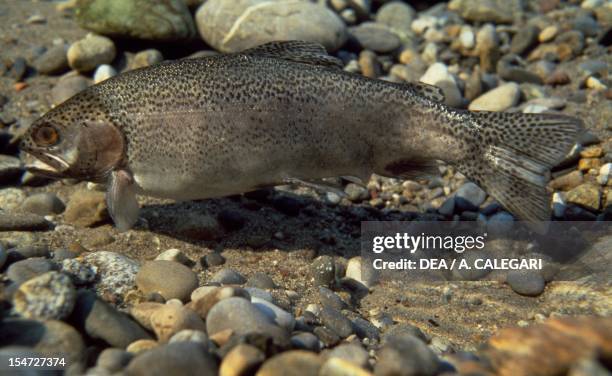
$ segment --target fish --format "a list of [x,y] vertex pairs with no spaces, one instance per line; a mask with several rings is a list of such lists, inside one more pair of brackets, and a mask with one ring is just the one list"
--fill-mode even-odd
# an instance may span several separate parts
[[139,212],[138,195],[181,200],[205,199],[233,195],[290,182],[315,182],[325,178],[345,176],[366,182],[373,173],[383,176],[411,179],[437,172],[440,161],[451,165],[483,189],[520,220],[545,221],[550,219],[551,193],[546,187],[551,169],[567,155],[582,129],[582,123],[578,118],[557,114],[532,114],[497,112],[475,112],[447,107],[440,88],[422,83],[394,82],[371,78],[345,71],[340,60],[328,54],[322,45],[304,41],[270,42],[238,53],[162,62],[156,65],[126,72],[89,87],[49,111],[32,124],[21,140],[21,149],[33,156],[36,162],[26,166],[28,171],[54,178],[65,178],[106,183],[107,206],[116,227],[123,232],[137,223]]

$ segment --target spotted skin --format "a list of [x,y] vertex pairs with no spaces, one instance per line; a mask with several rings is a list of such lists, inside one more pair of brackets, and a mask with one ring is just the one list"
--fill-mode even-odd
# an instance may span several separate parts
[[[463,173],[486,189],[492,187],[503,204],[530,190],[515,182],[523,172],[525,158],[545,170],[559,160],[573,143],[578,127],[575,119],[522,114],[474,113],[448,108],[439,102],[439,91],[432,88],[387,82],[345,72],[334,66],[333,57],[318,55],[310,50],[291,55],[295,46],[284,46],[276,56],[276,48],[267,48],[265,54],[249,52],[167,62],[151,67],[128,72],[91,87],[49,112],[32,127],[53,123],[63,133],[74,133],[74,128],[91,121],[103,122],[119,130],[125,139],[124,153],[115,168],[130,171],[140,194],[178,199],[200,199],[242,193],[262,186],[279,184],[290,178],[306,180],[345,175],[367,179],[372,172],[389,176],[411,176],[434,161],[441,160],[457,165]],[[490,179],[508,157],[502,156],[510,148],[515,155],[518,171],[504,170],[514,188],[502,189]],[[27,137],[23,147],[38,157],[37,146]],[[521,216],[542,218],[541,210],[534,214],[519,208],[514,212]],[[499,145],[499,151],[487,149],[491,145]]]

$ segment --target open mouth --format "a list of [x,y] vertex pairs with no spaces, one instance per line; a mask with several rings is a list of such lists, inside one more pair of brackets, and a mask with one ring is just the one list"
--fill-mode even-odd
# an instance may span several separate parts
[[35,174],[53,178],[59,178],[64,176],[64,172],[69,169],[68,163],[61,158],[47,153],[44,153],[41,157],[33,158],[33,162],[26,165],[25,168],[28,171]]

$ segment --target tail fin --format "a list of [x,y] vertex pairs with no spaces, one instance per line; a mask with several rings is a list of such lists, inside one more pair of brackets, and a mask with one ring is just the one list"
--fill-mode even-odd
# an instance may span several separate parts
[[470,179],[478,184],[521,220],[536,221],[546,221],[550,219],[551,207],[551,194],[546,187],[549,171],[565,157],[574,144],[581,129],[581,123],[578,119],[562,115],[485,112],[472,112],[470,114],[479,135],[475,153],[458,164],[458,169]]

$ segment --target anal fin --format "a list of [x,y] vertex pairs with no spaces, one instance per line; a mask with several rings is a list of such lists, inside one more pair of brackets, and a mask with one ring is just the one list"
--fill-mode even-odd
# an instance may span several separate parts
[[118,170],[112,172],[110,176],[108,188],[106,196],[107,204],[110,215],[119,231],[127,231],[138,221],[139,207],[136,197],[136,192],[133,177],[127,170]]

